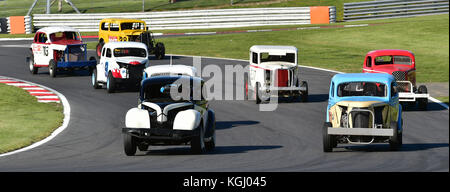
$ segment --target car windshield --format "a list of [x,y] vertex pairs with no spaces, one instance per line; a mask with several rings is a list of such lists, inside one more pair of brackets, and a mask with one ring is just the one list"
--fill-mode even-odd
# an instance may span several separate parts
[[261,63],[264,62],[270,62],[277,61],[286,62],[295,63],[295,54],[293,53],[288,53],[285,55],[269,55],[269,53],[261,53],[260,55]]
[[412,60],[410,57],[406,56],[379,56],[375,58],[375,65],[379,65],[394,64],[411,65],[412,61]]
[[347,83],[343,83],[339,84],[337,92],[337,96],[340,97],[345,97],[364,96],[387,97],[386,96],[386,88],[385,84],[381,83],[373,82],[351,82]]
[[121,30],[144,30],[145,28],[144,23],[136,22],[128,22],[126,23],[121,23]]
[[114,51],[114,56],[117,57],[146,57],[147,55],[146,50],[141,48],[115,48]]
[[[143,92],[143,95],[141,95],[141,100],[150,102],[159,103],[180,102],[184,102],[188,101],[189,102],[195,100],[193,96],[193,82],[188,79],[179,79],[175,78],[170,80],[161,82],[157,81],[148,83],[145,84]],[[198,91],[196,96],[201,94],[201,89],[196,89]]]
[[58,32],[50,34],[50,40],[53,42],[63,40],[80,40],[80,38],[77,32],[65,31],[67,32]]

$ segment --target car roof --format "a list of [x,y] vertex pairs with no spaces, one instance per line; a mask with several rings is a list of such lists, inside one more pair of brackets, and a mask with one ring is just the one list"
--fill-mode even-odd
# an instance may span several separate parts
[[332,81],[333,82],[337,84],[349,82],[376,82],[383,83],[389,86],[391,82],[395,81],[394,77],[392,75],[384,73],[346,73],[344,74],[337,74],[333,76]]
[[51,34],[57,32],[64,32],[68,31],[75,32],[79,32],[79,30],[71,27],[65,26],[55,26],[51,27],[45,27],[40,29],[35,33],[39,32],[43,32],[47,34]]
[[183,65],[155,65],[147,68],[150,72],[154,74],[155,73],[185,73],[189,74],[193,73],[194,76],[196,72],[197,71],[195,67],[191,66]]
[[138,42],[109,42],[105,44],[104,47],[110,48],[115,49],[113,48],[124,47],[133,47],[147,49],[147,47],[144,43]]
[[377,56],[394,55],[400,55],[414,57],[414,53],[411,53],[413,52],[407,50],[393,49],[384,49],[380,50],[374,50],[367,53],[368,56],[379,57]]
[[145,21],[137,19],[120,18],[106,18],[104,19],[103,19],[99,22],[106,22],[115,23],[130,22],[144,22],[145,24]]
[[297,53],[298,49],[294,46],[289,46],[271,45],[255,45],[250,48],[251,53],[252,52],[268,52],[269,54],[278,55],[284,55],[287,53]]

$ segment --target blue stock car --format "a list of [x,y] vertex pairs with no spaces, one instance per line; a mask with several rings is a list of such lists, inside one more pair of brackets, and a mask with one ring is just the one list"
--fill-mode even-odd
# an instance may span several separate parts
[[384,143],[388,142],[391,150],[396,150],[400,148],[402,144],[402,133],[403,129],[402,108],[399,102],[399,95],[397,91],[397,84],[393,76],[388,74],[374,74],[354,73],[352,74],[338,74],[333,77],[331,81],[329,93],[329,103],[328,101],[326,120],[323,127],[323,148],[324,152],[331,152],[337,145],[342,143],[359,144]]

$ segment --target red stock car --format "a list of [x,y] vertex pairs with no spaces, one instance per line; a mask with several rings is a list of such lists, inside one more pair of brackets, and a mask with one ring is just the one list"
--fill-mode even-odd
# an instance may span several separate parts
[[393,75],[398,85],[397,90],[399,93],[399,101],[403,103],[414,104],[414,106],[417,102],[419,110],[426,110],[428,103],[428,94],[427,87],[423,85],[417,86],[416,82],[416,78],[415,57],[413,53],[406,50],[402,50],[387,49],[383,50],[377,50],[371,51],[367,53],[364,61],[363,72],[366,73],[385,73]]

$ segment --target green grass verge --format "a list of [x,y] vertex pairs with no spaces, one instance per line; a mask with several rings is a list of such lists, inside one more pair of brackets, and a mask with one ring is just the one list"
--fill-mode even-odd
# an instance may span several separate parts
[[30,95],[25,90],[13,86],[9,86],[4,84],[0,84],[0,153],[3,153],[15,150],[30,145],[47,137],[57,128],[62,125],[63,119],[63,108],[61,104],[47,103],[41,103],[37,102],[36,98]]
[[436,99],[437,99],[443,103],[446,103],[444,104],[449,105],[449,97],[436,97]]
[[[378,25],[365,27],[321,29],[286,31],[232,34],[209,36],[196,36],[169,38],[160,40],[165,43],[167,53],[175,54],[196,55],[242,59],[248,59],[248,51],[251,46],[259,44],[270,45],[293,45],[299,49],[299,64],[324,68],[347,72],[361,72],[362,65],[365,54],[369,51],[379,49],[405,49],[414,52],[416,56],[417,82],[449,82],[449,15],[435,15],[407,18],[371,21],[365,23],[385,23]],[[351,21],[345,24],[353,24]],[[91,49],[96,45],[90,45]]]

